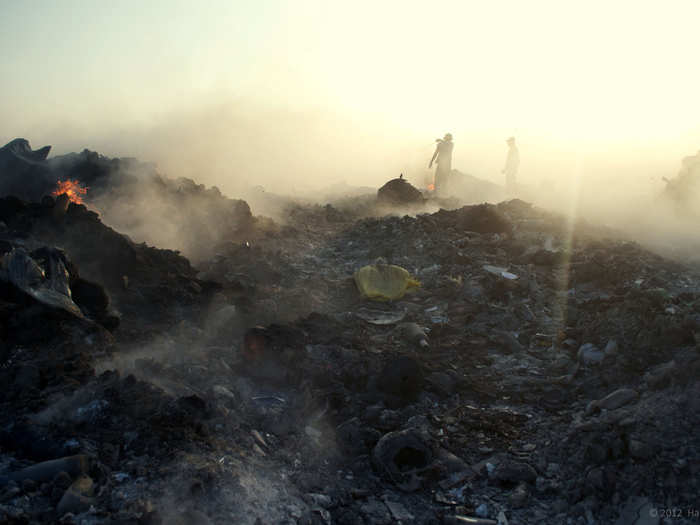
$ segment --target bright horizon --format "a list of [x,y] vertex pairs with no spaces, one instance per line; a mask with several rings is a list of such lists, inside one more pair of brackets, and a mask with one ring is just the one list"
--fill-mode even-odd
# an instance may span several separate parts
[[4,95],[0,102],[0,142],[24,136],[35,148],[52,143],[54,155],[87,148],[112,156],[135,156],[155,162],[168,174],[190,176],[229,191],[252,181],[287,189],[323,186],[342,181],[354,185],[375,185],[402,170],[415,179],[424,176],[435,138],[449,131],[455,136],[454,168],[500,183],[506,136],[516,135],[522,151],[522,181],[536,183],[572,172],[573,158],[585,157],[590,177],[673,177],[683,156],[700,150],[700,73],[697,68],[696,26],[700,9],[698,2],[444,2],[436,5],[425,2],[246,2],[124,1],[117,3],[68,1],[0,2],[0,43],[5,51],[0,63]]

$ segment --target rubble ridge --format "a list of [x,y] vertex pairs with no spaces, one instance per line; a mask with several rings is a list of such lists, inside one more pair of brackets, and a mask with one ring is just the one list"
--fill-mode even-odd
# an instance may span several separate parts
[[[287,227],[256,239],[218,243],[213,257],[194,267],[181,254],[133,242],[102,223],[94,210],[50,198],[34,204],[7,197],[0,201],[3,256],[17,246],[62,247],[83,274],[103,283],[123,315],[114,337],[95,323],[6,294],[0,296],[0,422],[0,520],[18,523],[365,523],[632,523],[668,506],[692,510],[700,478],[700,277],[687,268],[584,222],[572,223],[518,200],[421,214],[362,217],[333,207],[301,206],[291,209]],[[380,261],[397,266],[421,283],[395,301],[365,301],[352,279],[354,271]],[[27,250],[39,267],[47,267],[46,254]],[[25,272],[27,284],[40,272]]]
[[3,253],[10,252],[15,246],[26,246],[30,251],[42,247],[60,247],[74,266],[80,269],[80,276],[104,287],[115,309],[121,313],[123,324],[120,334],[125,335],[130,332],[152,333],[156,326],[162,328],[178,321],[173,310],[176,304],[195,305],[205,301],[206,294],[217,286],[197,279],[197,271],[186,258],[176,251],[149,246],[145,243],[136,243],[102,222],[100,216],[83,205],[66,202],[63,208],[59,200],[47,196],[39,203],[27,203],[15,197],[0,198],[0,243]]
[[99,211],[103,221],[128,235],[151,244],[182,251],[192,258],[206,258],[212,255],[210,247],[226,240],[239,240],[254,234],[256,226],[269,223],[263,218],[255,218],[245,200],[227,198],[216,186],[208,188],[188,178],[170,178],[158,172],[154,163],[143,162],[131,157],[111,158],[87,149],[79,153],[70,153],[47,159],[49,147],[32,152],[26,139],[16,139],[0,149],[0,196],[13,195],[24,200],[36,202],[56,189],[58,181],[72,180],[88,191],[85,200],[89,207]]

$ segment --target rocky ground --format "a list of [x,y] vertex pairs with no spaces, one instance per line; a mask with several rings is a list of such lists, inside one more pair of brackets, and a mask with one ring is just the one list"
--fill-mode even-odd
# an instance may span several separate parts
[[[31,205],[12,198],[1,201],[0,348],[0,519],[5,523],[121,524],[278,523],[327,524],[442,523],[521,524],[692,523],[700,521],[700,273],[582,221],[573,223],[517,200],[429,213],[366,216],[368,208],[288,205],[285,224],[251,235],[252,240],[219,244],[216,255],[194,267],[179,254],[134,243],[103,224],[88,208],[71,204],[64,210],[51,198]],[[379,258],[408,270],[422,285],[394,302],[373,302],[360,297],[352,273]]]

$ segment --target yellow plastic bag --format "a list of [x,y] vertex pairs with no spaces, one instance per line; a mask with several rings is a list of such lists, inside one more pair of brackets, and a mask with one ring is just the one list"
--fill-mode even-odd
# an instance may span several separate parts
[[367,298],[377,300],[394,300],[402,297],[411,288],[419,287],[420,283],[412,278],[407,270],[401,267],[395,265],[379,264],[373,264],[361,268],[355,272],[354,277],[355,282],[361,294]]

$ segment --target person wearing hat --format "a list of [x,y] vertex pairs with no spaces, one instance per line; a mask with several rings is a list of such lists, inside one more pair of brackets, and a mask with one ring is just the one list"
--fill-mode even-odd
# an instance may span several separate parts
[[453,148],[452,135],[448,132],[443,139],[436,139],[437,146],[429,164],[429,170],[432,166],[434,161],[437,165],[434,185],[436,195],[442,197],[446,196],[448,188],[449,177],[451,170],[451,161]]
[[515,143],[515,138],[510,136],[506,141],[509,147],[505,165],[501,172],[505,174],[506,192],[510,195],[514,195],[516,187],[516,183],[515,181],[520,162],[518,149]]

